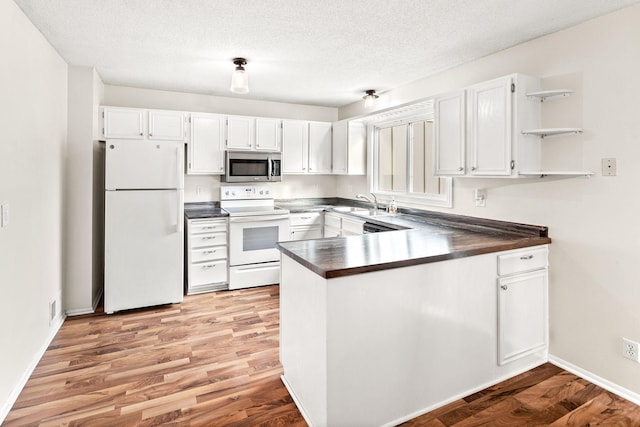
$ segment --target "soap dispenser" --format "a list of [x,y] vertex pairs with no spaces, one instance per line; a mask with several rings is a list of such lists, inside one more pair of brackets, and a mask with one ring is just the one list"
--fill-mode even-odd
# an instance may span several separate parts
[[388,206],[388,212],[392,214],[396,214],[397,212],[397,205],[394,198],[392,198],[392,199]]

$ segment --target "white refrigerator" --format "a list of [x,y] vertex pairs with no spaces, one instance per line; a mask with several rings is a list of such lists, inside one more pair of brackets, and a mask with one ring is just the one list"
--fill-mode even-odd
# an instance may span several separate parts
[[184,143],[129,140],[107,140],[105,159],[105,258],[104,311],[109,314],[121,310],[165,304],[183,302],[183,167]]

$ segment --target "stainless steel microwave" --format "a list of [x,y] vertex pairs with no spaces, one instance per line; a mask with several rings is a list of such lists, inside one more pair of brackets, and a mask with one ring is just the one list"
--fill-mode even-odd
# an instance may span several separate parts
[[281,181],[281,153],[275,152],[257,152],[235,151],[226,151],[226,168],[225,173],[222,177],[223,182],[241,183],[258,182],[277,182]]

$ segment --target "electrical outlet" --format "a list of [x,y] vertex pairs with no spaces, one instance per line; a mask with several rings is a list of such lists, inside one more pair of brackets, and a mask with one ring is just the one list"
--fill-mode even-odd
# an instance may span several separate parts
[[640,345],[636,342],[623,337],[623,346],[622,350],[623,352],[623,356],[633,361],[640,362],[639,349]]
[[617,174],[617,163],[615,158],[603,158],[602,161],[602,176],[616,176]]
[[486,203],[487,193],[485,189],[476,189],[474,193],[475,205],[477,207],[486,207]]

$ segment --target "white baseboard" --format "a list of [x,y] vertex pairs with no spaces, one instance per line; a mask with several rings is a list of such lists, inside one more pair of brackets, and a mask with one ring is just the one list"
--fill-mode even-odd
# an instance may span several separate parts
[[549,354],[549,362],[557,366],[582,378],[587,380],[596,385],[625,399],[632,402],[637,405],[640,405],[640,395],[619,385],[581,368],[555,356]]
[[37,366],[40,360],[55,337],[67,316],[62,314],[55,319],[48,336],[25,370],[7,399],[0,407],[0,425],[3,423],[6,417],[15,403],[21,392]]

